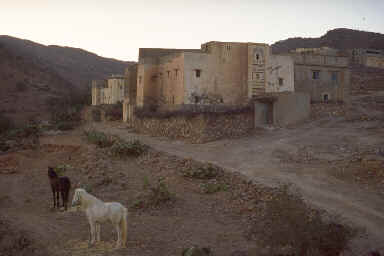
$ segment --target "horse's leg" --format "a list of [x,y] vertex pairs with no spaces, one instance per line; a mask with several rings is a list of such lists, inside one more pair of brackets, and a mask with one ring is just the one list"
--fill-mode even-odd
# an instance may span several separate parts
[[53,186],[50,188],[52,189],[53,199],[53,208],[57,207],[56,206],[56,199],[55,190]]
[[96,223],[96,241],[99,242],[101,241],[101,237],[100,239],[101,235],[100,236],[101,229],[101,225],[100,223]]
[[[61,196],[61,199],[63,202],[62,208],[63,207],[67,208],[65,206],[65,193],[62,189],[60,192]],[[66,210],[68,209],[64,209]]]
[[95,223],[91,220],[89,220],[90,228],[90,238],[89,247],[92,247],[95,243]]
[[60,197],[60,192],[57,188],[56,190],[56,201],[57,207],[59,210],[60,207],[60,203],[59,205],[60,201],[59,199]]
[[122,241],[121,236],[121,229],[119,223],[115,223],[115,227],[117,232],[117,239],[116,248],[120,248],[122,243],[120,242]]

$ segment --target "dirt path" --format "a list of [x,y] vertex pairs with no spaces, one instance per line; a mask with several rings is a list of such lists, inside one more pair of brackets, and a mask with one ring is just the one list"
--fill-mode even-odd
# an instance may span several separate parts
[[[309,122],[293,129],[283,129],[271,131],[260,131],[250,137],[231,140],[224,140],[198,145],[189,144],[179,141],[171,141],[167,139],[129,133],[123,124],[111,124],[95,123],[87,126],[126,138],[137,138],[156,149],[185,158],[190,158],[200,161],[209,161],[229,170],[237,171],[247,176],[248,178],[266,185],[273,186],[281,182],[288,182],[297,186],[303,195],[310,203],[340,215],[353,223],[366,229],[369,237],[358,241],[361,247],[372,248],[380,244],[384,245],[384,199],[382,195],[353,184],[347,183],[334,178],[327,172],[330,162],[350,156],[354,149],[377,148],[384,144],[384,124],[377,121],[371,122],[348,122],[341,118],[335,118]],[[321,164],[307,164],[281,161],[281,155],[295,156],[304,147],[311,147],[315,150],[314,155],[322,160]],[[345,150],[347,146],[350,150]]]

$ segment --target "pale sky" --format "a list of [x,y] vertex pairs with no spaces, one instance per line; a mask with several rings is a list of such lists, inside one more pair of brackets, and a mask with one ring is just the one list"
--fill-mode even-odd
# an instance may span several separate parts
[[129,61],[137,61],[139,47],[162,48],[199,48],[202,43],[209,41],[255,42],[270,44],[291,37],[319,37],[331,29],[342,27],[375,32],[384,33],[384,0],[236,0],[136,0],[0,0],[0,34],[26,39],[47,45],[51,44],[81,48],[99,55]]

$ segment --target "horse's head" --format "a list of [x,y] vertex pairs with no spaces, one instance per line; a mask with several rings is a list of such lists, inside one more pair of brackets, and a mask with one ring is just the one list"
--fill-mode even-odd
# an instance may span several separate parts
[[80,206],[81,205],[81,201],[82,197],[86,192],[84,189],[78,188],[79,189],[75,189],[75,191],[72,202],[72,207]]
[[56,172],[55,172],[53,167],[48,167],[48,177],[51,178],[57,178],[58,176]]

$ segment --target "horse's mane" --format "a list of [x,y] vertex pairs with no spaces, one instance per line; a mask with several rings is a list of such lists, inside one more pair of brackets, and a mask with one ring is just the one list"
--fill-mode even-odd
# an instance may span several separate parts
[[83,190],[83,192],[82,199],[89,202],[98,203],[103,203],[103,201],[99,199],[87,192],[88,191]]

